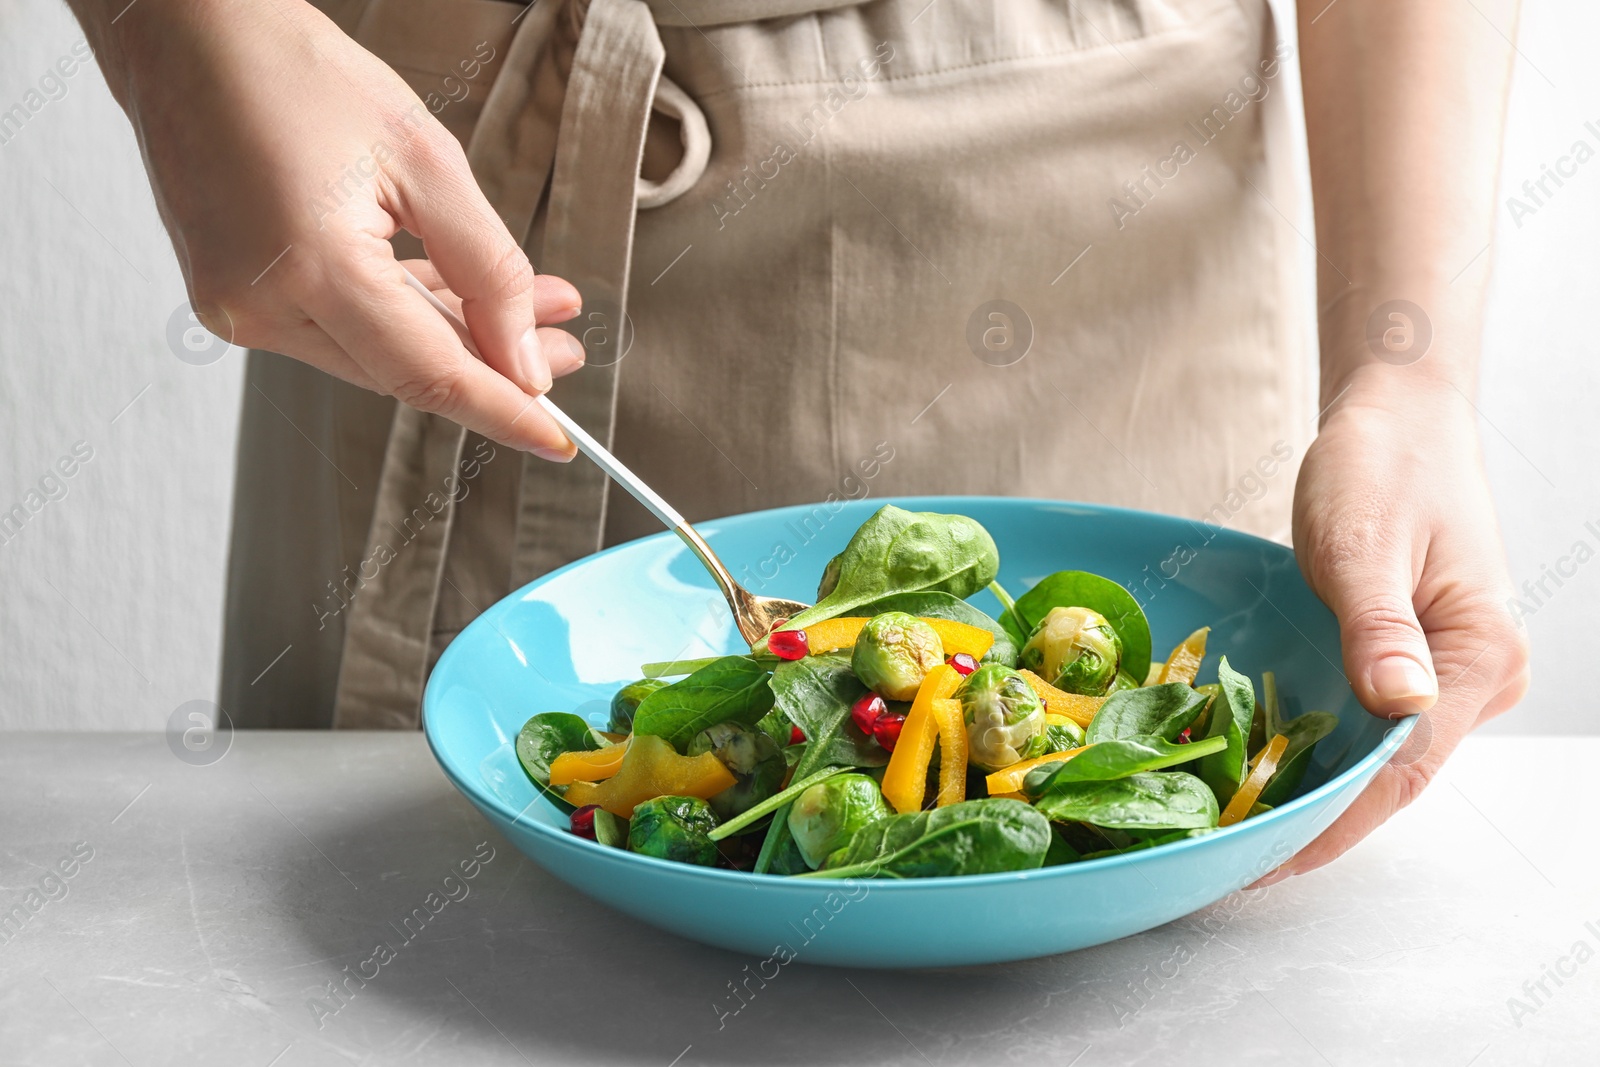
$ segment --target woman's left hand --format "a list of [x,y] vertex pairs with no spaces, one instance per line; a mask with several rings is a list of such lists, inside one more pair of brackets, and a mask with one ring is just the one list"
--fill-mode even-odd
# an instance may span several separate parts
[[1463,737],[1473,728],[1517,704],[1529,685],[1529,656],[1526,637],[1509,611],[1511,588],[1494,510],[1481,462],[1475,409],[1449,381],[1420,378],[1413,369],[1379,364],[1362,367],[1329,413],[1300,470],[1294,509],[1294,542],[1302,570],[1311,585],[1339,619],[1345,676],[1365,709],[1385,719],[1423,713],[1411,737],[1348,810],[1309,846],[1258,885],[1309,871],[1339,856],[1419,795]]

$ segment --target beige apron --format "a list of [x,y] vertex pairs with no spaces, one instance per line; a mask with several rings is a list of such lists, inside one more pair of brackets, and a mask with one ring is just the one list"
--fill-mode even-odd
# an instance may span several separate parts
[[[528,9],[495,0],[353,0],[332,13],[358,40],[394,66],[458,137],[486,194],[539,269],[571,279],[586,301],[570,328],[586,341],[589,365],[556,384],[552,397],[692,519],[828,498],[927,493],[1036,495],[1156,509],[1281,537],[1311,414],[1303,210],[1287,125],[1298,77],[1268,0],[877,0],[543,0]],[[592,550],[658,529],[654,519],[583,459],[562,466],[531,459],[267,353],[251,353],[243,419],[224,658],[223,705],[240,725],[415,727],[425,676],[445,644],[477,613],[521,583]]]

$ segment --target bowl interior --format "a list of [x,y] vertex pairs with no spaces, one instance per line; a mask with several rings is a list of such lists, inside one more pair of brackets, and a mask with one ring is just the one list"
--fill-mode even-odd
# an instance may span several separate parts
[[[523,824],[561,832],[566,818],[541,799],[516,760],[513,740],[528,717],[544,711],[574,711],[603,727],[611,695],[647,662],[742,651],[744,647],[710,578],[677,537],[665,532],[601,552],[542,577],[483,613],[447,649],[428,684],[424,723],[430,743],[448,774],[477,804]],[[1215,680],[1218,653],[1258,682],[1263,670],[1275,671],[1286,716],[1317,708],[1338,714],[1341,726],[1316,749],[1302,794],[1348,770],[1377,748],[1388,726],[1360,710],[1339,665],[1336,620],[1305,585],[1290,550],[1259,538],[1176,518],[1101,506],[1013,498],[925,497],[889,500],[906,509],[965,513],[985,524],[1001,549],[1000,583],[1014,595],[1056,570],[1081,569],[1111,577],[1135,593],[1151,622],[1157,659],[1199,625],[1212,628],[1202,682]],[[702,523],[698,527],[739,580],[754,593],[811,601],[823,567],[883,500],[857,500],[771,510]],[[1000,610],[994,596],[983,591],[972,602],[993,615]]]

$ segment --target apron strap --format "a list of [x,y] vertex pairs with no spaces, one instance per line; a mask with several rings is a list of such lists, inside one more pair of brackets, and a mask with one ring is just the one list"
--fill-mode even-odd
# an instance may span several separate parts
[[[540,268],[574,283],[585,301],[581,316],[568,326],[585,342],[588,355],[585,369],[556,383],[551,399],[609,448],[613,434],[619,365],[634,339],[626,314],[627,288],[645,137],[665,56],[649,7],[640,0],[590,0],[567,80],[548,203]],[[600,548],[610,483],[599,467],[581,460],[565,466],[527,459],[523,467],[511,569],[511,588]],[[686,183],[672,179],[647,191],[658,201],[662,187],[691,185],[696,173]],[[672,105],[698,110],[681,92]],[[703,171],[708,145],[695,154]]]
[[[467,432],[451,421],[397,404],[387,445],[364,560],[388,559],[350,605],[342,649],[333,718],[333,728],[417,728],[420,724],[421,699],[432,655],[433,627],[455,513],[455,498],[444,482],[457,472]],[[524,241],[549,172],[561,102],[558,78],[539,64],[560,8],[548,2],[533,6],[522,19],[466,148],[469,163],[487,198],[520,244]],[[557,90],[552,105],[536,89],[541,75]],[[419,509],[431,518],[423,523]]]

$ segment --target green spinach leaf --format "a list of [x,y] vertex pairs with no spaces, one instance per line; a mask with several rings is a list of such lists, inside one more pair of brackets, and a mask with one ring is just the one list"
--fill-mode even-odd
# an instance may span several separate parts
[[1040,868],[1053,837],[1047,820],[1028,805],[1009,799],[991,798],[965,801],[943,807],[891,816],[861,828],[846,846],[830,857],[825,867],[809,876],[839,878],[870,877],[907,878],[979,874]]
[[774,672],[771,687],[779,710],[806,735],[806,753],[796,765],[795,779],[834,765],[853,768],[886,765],[890,754],[857,728],[850,719],[850,706],[868,690],[852,673],[849,655],[827,654],[781,663]]
[[1277,806],[1291,799],[1303,779],[1316,744],[1334,732],[1339,722],[1337,715],[1322,711],[1309,711],[1295,718],[1276,721],[1274,732],[1287,735],[1288,744],[1275,772],[1258,799],[1258,803]]
[[784,628],[798,629],[817,621],[849,614],[854,610],[896,594],[923,591],[946,592],[962,600],[986,586],[998,573],[999,555],[993,539],[981,525],[967,516],[910,512],[887,504],[860,526],[842,553],[829,563],[829,572],[837,576],[831,590],[813,607],[789,619]]
[[1015,613],[1030,632],[1056,607],[1086,607],[1103,615],[1117,634],[1123,645],[1121,668],[1137,682],[1142,682],[1147,675],[1151,661],[1152,641],[1148,621],[1138,602],[1127,589],[1107,578],[1084,571],[1064,571],[1049,575],[1015,601]]
[[1127,854],[1194,837],[1199,837],[1214,832],[1209,828],[1201,828],[1175,831],[1170,833],[1163,833],[1134,842],[1124,847],[1107,849],[1091,853],[1081,857],[1086,860]]
[[1187,773],[1171,771],[1139,774],[1107,781],[1086,781],[1062,783],[1036,802],[1034,807],[1049,819],[1061,822],[1081,822],[1104,828],[1135,831],[1168,829],[1172,830],[1214,827],[1220,815],[1216,797],[1205,783]]
[[1035,798],[1049,794],[1058,787],[1074,782],[1111,780],[1178,765],[1222,750],[1226,744],[1222,738],[1212,738],[1193,743],[1175,744],[1158,737],[1146,736],[1100,742],[1090,746],[1076,756],[1059,763],[1045,763],[1028,774],[1023,789],[1025,795]]
[[515,744],[518,760],[531,780],[566,813],[574,809],[561,798],[565,787],[552,787],[549,783],[551,762],[564,752],[596,750],[610,743],[581,717],[568,712],[548,712],[531,717],[519,732]]
[[1202,759],[1199,766],[1199,775],[1212,790],[1219,804],[1226,804],[1244,781],[1248,764],[1247,747],[1249,734],[1255,711],[1254,689],[1249,678],[1232,669],[1225,656],[1218,665],[1219,689],[1211,711],[1209,737],[1226,739],[1226,748]]
[[1093,717],[1086,733],[1087,742],[1093,743],[1137,736],[1154,736],[1175,742],[1183,730],[1192,724],[1206,704],[1207,697],[1186,685],[1175,682],[1115,692],[1109,696]]
[[[829,767],[857,768],[887,765],[889,753],[854,726],[850,718],[850,705],[868,690],[853,674],[848,655],[826,654],[780,663],[773,673],[772,685],[777,707],[806,737],[805,750],[794,764],[791,780],[796,782]],[[787,851],[790,841],[786,806],[775,812],[753,870],[757,873],[766,873],[776,856]]]
[[686,678],[651,693],[639,704],[634,716],[633,733],[660,736],[680,752],[698,732],[718,724],[729,721],[752,727],[773,708],[774,696],[767,670],[748,656],[726,656],[700,668]]
[[629,831],[629,821],[602,808],[596,808],[593,813],[594,821],[595,839],[599,844],[626,850]]
[[950,620],[987,630],[994,635],[995,640],[980,662],[985,663],[996,662],[1014,668],[1021,648],[1001,624],[967,602],[945,592],[922,591],[894,595],[856,609],[861,615],[871,617],[888,611],[899,611],[920,617]]

